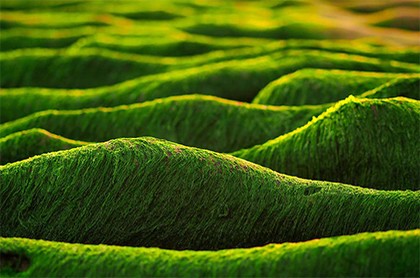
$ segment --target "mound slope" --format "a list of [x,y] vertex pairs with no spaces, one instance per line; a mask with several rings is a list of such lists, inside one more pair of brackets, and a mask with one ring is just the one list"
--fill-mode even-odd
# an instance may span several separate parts
[[306,180],[282,175],[265,168],[231,156],[193,148],[151,138],[119,139],[69,150],[46,154],[0,167],[2,182],[0,193],[0,208],[3,214],[0,227],[0,235],[6,237],[22,237],[70,242],[155,247],[175,249],[215,249],[257,246],[272,242],[301,241],[315,238],[364,232],[396,229],[403,230],[419,228],[420,193],[409,191],[380,191],[333,183]]
[[405,98],[379,99],[357,99],[352,96],[345,100],[338,103],[304,126],[284,135],[260,145],[233,153],[236,156],[270,168],[279,172],[311,179],[335,181],[373,188],[401,190],[408,189],[419,190],[420,178],[418,168],[420,155],[417,140],[419,131],[418,126],[420,119],[420,101],[412,100]]
[[328,105],[289,107],[281,107],[257,105],[237,102],[209,96],[192,95],[165,98],[143,103],[106,109],[102,108],[68,111],[44,111],[7,123],[0,125],[0,137],[16,132],[34,128],[42,128],[65,137],[84,141],[99,142],[122,137],[131,137],[150,136],[165,139],[190,146],[204,148],[220,152],[230,152],[260,144],[277,137],[307,123],[312,117],[320,114],[327,109]]

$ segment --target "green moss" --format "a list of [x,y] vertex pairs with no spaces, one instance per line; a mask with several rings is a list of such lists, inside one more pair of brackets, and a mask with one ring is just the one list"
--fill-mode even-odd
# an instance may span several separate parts
[[389,81],[380,86],[366,92],[360,95],[360,97],[365,98],[385,98],[395,96],[401,96],[418,100],[420,99],[420,79],[419,75],[414,77],[399,77]]
[[420,120],[420,102],[404,98],[384,99],[357,99],[352,96],[345,100],[340,102],[303,127],[258,146],[236,152],[234,155],[265,166],[279,172],[306,178],[334,181],[381,189],[406,189],[419,190],[420,176],[418,169],[420,162],[420,155],[416,139],[418,135],[418,124]]
[[17,49],[22,48],[35,48],[39,47],[46,48],[61,48],[68,47],[73,44],[81,38],[81,36],[77,35],[57,37],[53,38],[48,36],[30,36],[24,35],[20,33],[4,34],[4,31],[0,37],[0,50],[5,51]]
[[0,269],[0,274],[15,277],[60,277],[64,276],[81,277],[152,277],[219,277],[223,276],[236,277],[250,276],[257,277],[336,277],[340,276],[353,277],[416,277],[420,275],[418,267],[419,263],[420,233],[418,229],[411,231],[396,231],[356,234],[358,235],[322,239],[299,243],[274,244],[256,248],[213,251],[177,251],[152,248],[139,248],[98,245],[89,245],[73,244],[18,238],[0,238],[0,251],[3,258],[3,263]]
[[[332,103],[343,99],[350,95],[360,95],[368,91],[379,87],[392,80],[399,78],[399,90],[387,90],[386,93],[382,90],[381,97],[388,97],[405,96],[413,98],[420,98],[418,91],[418,86],[420,79],[420,74],[401,74],[379,73],[333,70],[311,69],[303,69],[282,77],[268,84],[256,97],[252,102],[255,103],[273,105],[298,105],[313,104]],[[376,93],[374,97],[380,97]],[[413,87],[417,84],[417,88]]]
[[95,87],[103,85],[109,85],[136,77],[165,71],[169,65],[163,61],[156,61],[152,58],[144,57],[138,57],[134,60],[132,56],[103,50],[66,51],[41,49],[37,50],[31,49],[19,50],[0,54],[0,65],[2,69],[2,76],[0,83],[2,87],[22,87],[26,86],[45,87],[68,88],[82,88]]
[[397,229],[403,230],[419,228],[420,192],[408,191],[381,191],[333,183],[305,180],[279,174],[268,169],[228,155],[187,147],[166,141],[152,138],[119,139],[83,147],[36,156],[30,159],[0,167],[2,182],[0,190],[0,208],[3,217],[0,227],[0,235],[6,237],[21,237],[83,243],[98,243],[178,249],[214,249],[257,246],[269,243],[306,240],[315,238],[364,232]]
[[169,140],[174,142],[221,152],[230,152],[263,143],[279,136],[307,123],[312,117],[320,114],[327,109],[328,105],[291,107],[280,107],[257,105],[231,101],[209,96],[191,95],[165,98],[143,103],[106,109],[102,108],[68,111],[59,111],[53,110],[40,112],[15,121],[0,125],[0,137],[19,131],[34,128],[42,128],[69,138],[87,141],[99,142],[121,137],[128,137],[151,136]]
[[[247,59],[217,63],[155,75],[147,76],[111,86],[87,90],[53,90],[33,88],[24,88],[12,90],[3,89],[0,93],[0,118],[2,122],[9,121],[39,111],[50,109],[77,109],[101,106],[109,107],[146,101],[171,96],[198,93],[212,95],[234,100],[251,101],[267,83],[281,76],[303,68],[312,67],[331,69],[331,68],[348,69],[368,71],[413,72],[419,71],[419,66],[396,62],[384,62],[377,59],[358,56],[315,51],[287,51],[254,59]],[[21,80],[22,76],[16,66],[9,76]],[[29,83],[33,82],[31,76],[40,75],[29,69],[28,73]],[[57,74],[54,83],[62,78]],[[89,69],[90,75],[96,72]],[[92,80],[85,76],[83,80]],[[101,82],[110,82],[109,79]],[[39,80],[48,78],[45,76]],[[110,75],[112,71],[105,74]],[[50,70],[54,68],[49,66]]]
[[[128,36],[121,37],[105,35],[102,34],[98,36],[92,36],[80,41],[72,47],[77,48],[99,48],[122,52],[147,55],[168,56],[174,57],[181,56],[197,55],[219,50],[238,49],[242,48],[262,45],[270,40],[252,39],[247,38],[243,39],[215,39],[203,36],[187,36],[189,35],[171,37],[157,38],[153,37],[140,39],[138,37]],[[228,58],[231,54],[227,52],[225,54]],[[250,50],[251,48],[246,49]]]
[[10,135],[0,139],[0,165],[21,160],[44,153],[68,149],[85,145],[85,142],[70,140],[54,134],[42,129],[31,129],[29,130],[21,131]]

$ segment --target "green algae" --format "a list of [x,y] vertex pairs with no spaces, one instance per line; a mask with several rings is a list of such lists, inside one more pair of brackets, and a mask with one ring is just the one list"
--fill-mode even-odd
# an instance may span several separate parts
[[85,145],[88,143],[68,139],[51,133],[42,129],[32,129],[28,130],[17,132],[5,137],[0,138],[0,165],[18,161],[37,155],[49,152],[68,149]]
[[279,174],[261,166],[227,155],[189,147],[153,138],[120,139],[42,155],[0,167],[2,182],[0,190],[0,209],[2,213],[0,235],[6,237],[22,237],[70,242],[155,247],[174,249],[215,249],[258,246],[268,243],[277,243],[289,241],[300,241],[322,237],[395,229],[403,230],[419,228],[420,192],[408,191],[381,191],[334,183],[306,180]]
[[410,231],[394,231],[370,233],[320,239],[299,243],[272,244],[261,247],[245,249],[234,249],[215,251],[178,251],[153,248],[140,248],[98,245],[73,244],[18,238],[0,238],[0,252],[4,261],[0,269],[0,274],[14,277],[60,277],[64,276],[81,277],[103,277],[149,277],[153,276],[166,277],[219,277],[223,276],[236,277],[250,276],[255,277],[360,277],[416,277],[420,275],[418,267],[419,263],[420,235],[419,229]]
[[[419,88],[420,74],[409,74],[377,73],[335,70],[309,69],[303,69],[282,77],[268,84],[254,99],[253,103],[272,105],[300,105],[330,103],[338,101],[343,99],[350,95],[362,95],[362,97],[368,97],[364,93],[379,87],[393,80],[399,79],[398,86],[394,84],[395,88],[400,87],[394,91],[388,90],[382,90],[380,96],[384,98],[391,97],[403,96],[415,99],[419,99]],[[374,95],[368,94],[372,97],[379,97],[379,93]]]
[[382,99],[357,99],[352,96],[345,100],[338,103],[306,125],[280,137],[260,145],[233,153],[234,155],[270,168],[276,171],[305,178],[342,182],[371,188],[401,190],[407,189],[419,190],[420,178],[418,169],[420,155],[417,141],[420,118],[420,102],[404,98]]
[[86,141],[98,142],[121,137],[129,137],[150,136],[164,139],[190,146],[204,148],[220,152],[230,152],[263,143],[279,136],[307,123],[312,117],[320,114],[327,109],[328,105],[290,107],[280,107],[257,105],[231,101],[209,96],[190,95],[165,98],[143,103],[106,109],[102,108],[94,108],[82,110],[64,111],[53,110],[40,112],[15,121],[0,125],[0,138],[15,132],[33,128],[42,128],[65,137]]
[[[100,106],[109,107],[146,101],[171,96],[197,93],[217,96],[224,98],[242,101],[251,101],[267,83],[281,76],[303,68],[312,67],[331,69],[332,68],[372,71],[407,72],[419,72],[418,66],[393,61],[385,63],[377,59],[352,55],[327,53],[316,51],[286,51],[275,55],[243,60],[223,62],[169,72],[156,75],[146,76],[111,86],[84,90],[68,90],[29,88],[9,89],[0,90],[0,121],[4,122],[16,119],[38,111],[53,109],[75,109],[88,108]],[[13,76],[21,78],[20,74],[10,74]],[[30,75],[34,75],[33,71],[28,71]],[[91,80],[85,77],[84,80]]]

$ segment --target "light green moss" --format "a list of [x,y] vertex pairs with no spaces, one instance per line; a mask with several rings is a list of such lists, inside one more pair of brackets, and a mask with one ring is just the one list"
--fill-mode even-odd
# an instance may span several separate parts
[[41,155],[23,161],[0,166],[2,181],[0,189],[0,209],[2,213],[0,235],[6,237],[23,237],[82,243],[100,243],[135,246],[150,246],[175,249],[215,249],[258,246],[268,243],[305,240],[322,237],[395,229],[405,230],[419,228],[420,192],[408,191],[381,191],[334,183],[306,180],[279,174],[261,166],[230,156],[209,151],[187,147],[166,141],[152,138],[120,139],[78,148]]

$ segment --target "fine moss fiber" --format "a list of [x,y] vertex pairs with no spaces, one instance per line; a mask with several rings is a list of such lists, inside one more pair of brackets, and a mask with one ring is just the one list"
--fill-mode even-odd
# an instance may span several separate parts
[[0,167],[2,182],[0,192],[0,208],[3,216],[0,224],[0,237],[22,237],[70,242],[155,247],[174,249],[217,249],[259,246],[264,244],[306,240],[323,237],[396,229],[403,230],[420,228],[420,191],[381,191],[334,183],[306,180],[279,174],[261,166],[231,156],[194,148],[152,138],[120,139],[42,155]]
[[352,96],[345,100],[338,103],[304,126],[284,135],[260,145],[233,153],[234,155],[267,167],[279,172],[311,179],[334,181],[368,187],[383,189],[403,190],[404,189],[419,190],[420,176],[418,169],[420,162],[420,153],[417,140],[419,133],[418,125],[420,121],[420,101],[400,97],[388,99],[357,99]]
[[241,277],[366,277],[418,277],[420,273],[419,268],[420,230],[394,231],[357,234],[357,235],[318,239],[299,243],[272,244],[261,247],[245,249],[232,249],[216,251],[178,251],[153,248],[139,248],[102,245],[92,245],[74,244],[17,238],[0,238],[0,252],[2,259],[0,274],[12,277],[126,277]]
[[64,111],[51,110],[39,112],[21,119],[0,125],[0,137],[16,132],[34,128],[41,128],[68,138],[86,141],[99,142],[122,137],[129,137],[150,136],[164,139],[190,146],[199,147],[221,152],[230,152],[266,142],[305,124],[314,116],[318,115],[327,109],[328,105],[287,107],[266,106],[226,100],[210,96],[194,95],[188,95],[165,98],[143,103],[111,108],[94,108],[82,110]]
[[56,135],[42,129],[32,129],[28,130],[17,132],[5,137],[0,138],[0,165],[6,164],[12,162],[14,162],[44,153],[68,149],[85,145],[86,143],[84,142],[72,140]]
[[[380,98],[403,96],[415,99],[420,99],[419,88],[420,78],[420,74],[405,74],[383,73],[365,72],[334,70],[312,69],[303,69],[290,74],[286,75],[270,83],[262,90],[259,93],[253,101],[255,103],[270,105],[298,105],[313,104],[332,103],[344,99],[350,95],[362,95],[362,97],[368,97],[362,93],[380,87],[386,83],[397,79],[401,79],[398,83],[399,90],[390,90],[382,91]],[[379,97],[378,93],[374,95],[369,94],[369,97]]]

